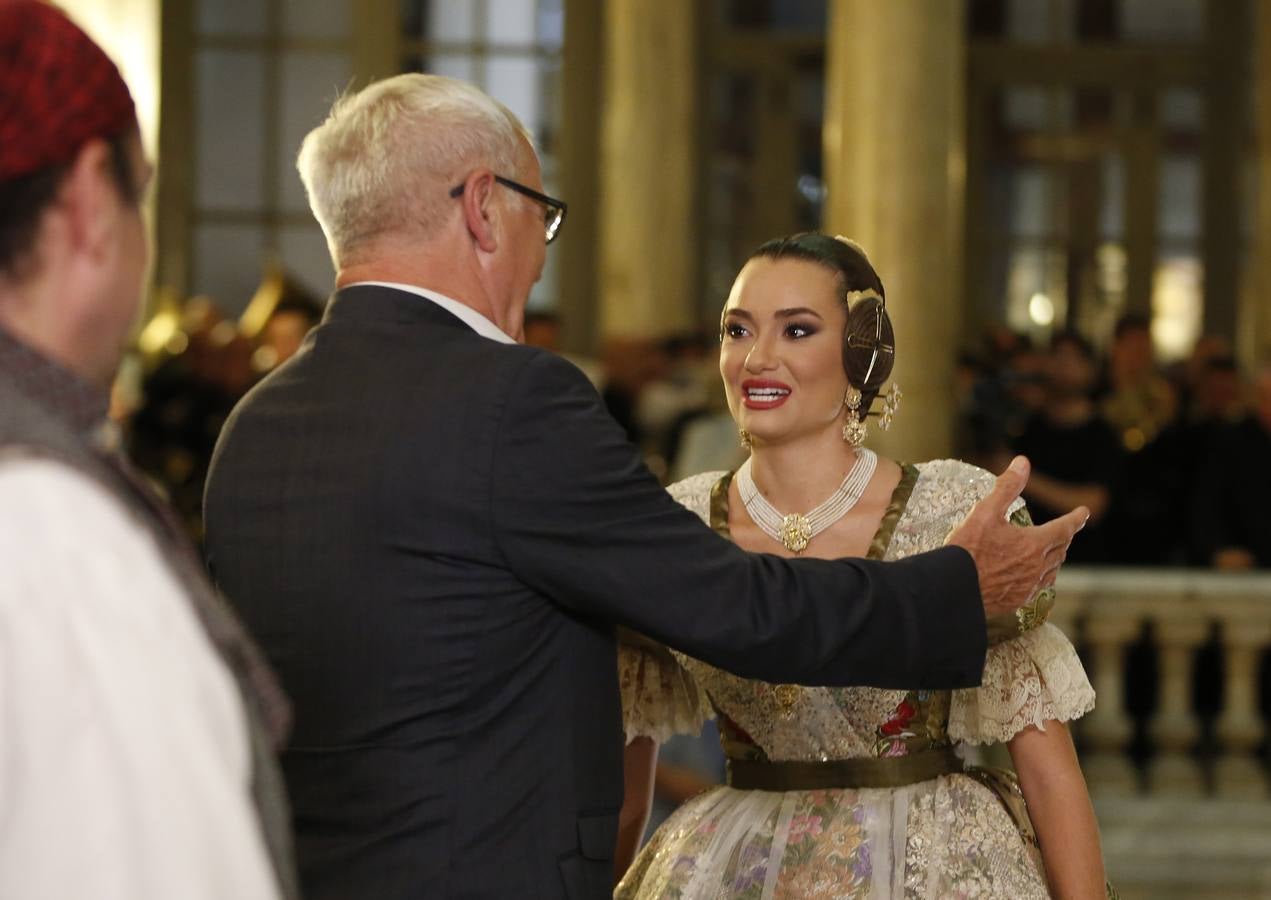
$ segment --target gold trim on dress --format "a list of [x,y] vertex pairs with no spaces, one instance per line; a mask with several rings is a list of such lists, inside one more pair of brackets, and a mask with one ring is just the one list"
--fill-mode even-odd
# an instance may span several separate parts
[[729,507],[728,492],[735,473],[730,471],[722,475],[713,486],[710,495],[710,527],[717,533],[726,539],[732,541],[729,523]]
[[908,463],[901,464],[902,475],[894,490],[867,552],[867,558],[877,560],[883,559],[890,544],[898,523],[906,508],[920,474],[916,466]]

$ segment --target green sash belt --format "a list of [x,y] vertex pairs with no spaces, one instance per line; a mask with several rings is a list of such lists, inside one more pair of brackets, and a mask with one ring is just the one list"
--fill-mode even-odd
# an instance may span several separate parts
[[946,746],[917,752],[905,756],[885,758],[858,758],[823,761],[776,761],[729,759],[727,763],[727,784],[734,788],[744,790],[779,791],[837,789],[896,788],[929,780],[938,776],[964,772],[964,764],[951,747]]

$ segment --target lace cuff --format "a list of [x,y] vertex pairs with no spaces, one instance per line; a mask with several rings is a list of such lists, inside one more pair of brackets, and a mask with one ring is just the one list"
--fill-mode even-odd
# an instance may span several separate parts
[[1067,721],[1078,718],[1094,708],[1095,694],[1074,648],[1065,635],[1053,625],[1045,624],[1014,639],[989,648],[981,688],[953,691],[948,730],[952,740],[981,744],[1007,741],[1029,726],[1041,728],[1046,720]]
[[636,644],[625,641],[619,643],[618,671],[623,710],[624,731],[628,742],[639,736],[651,737],[660,744],[676,734],[699,734],[705,720],[713,716],[708,699],[694,678],[680,665],[666,648],[643,640]]

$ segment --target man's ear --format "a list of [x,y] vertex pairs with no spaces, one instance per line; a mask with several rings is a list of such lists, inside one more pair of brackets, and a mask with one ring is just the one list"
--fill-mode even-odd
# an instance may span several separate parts
[[118,224],[122,199],[111,171],[111,152],[107,143],[99,138],[86,143],[75,156],[59,191],[58,206],[66,218],[68,238],[73,249],[97,259],[109,253]]
[[492,253],[497,249],[498,213],[494,201],[494,190],[497,186],[493,173],[487,169],[480,169],[471,174],[464,184],[464,190],[460,197],[467,227],[474,240],[483,252]]

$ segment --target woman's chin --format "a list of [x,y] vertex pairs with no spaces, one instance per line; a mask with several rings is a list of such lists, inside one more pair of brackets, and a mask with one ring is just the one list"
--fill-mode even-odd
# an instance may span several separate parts
[[749,434],[753,446],[774,446],[784,443],[790,439],[791,435],[787,430],[760,427],[756,429],[742,426]]
[[752,419],[750,424],[743,424],[738,427],[748,433],[752,446],[773,447],[793,443],[813,441],[818,443],[832,439],[841,440],[840,434],[841,426],[836,424],[830,430],[819,425],[802,428],[778,428],[769,423],[755,424]]

